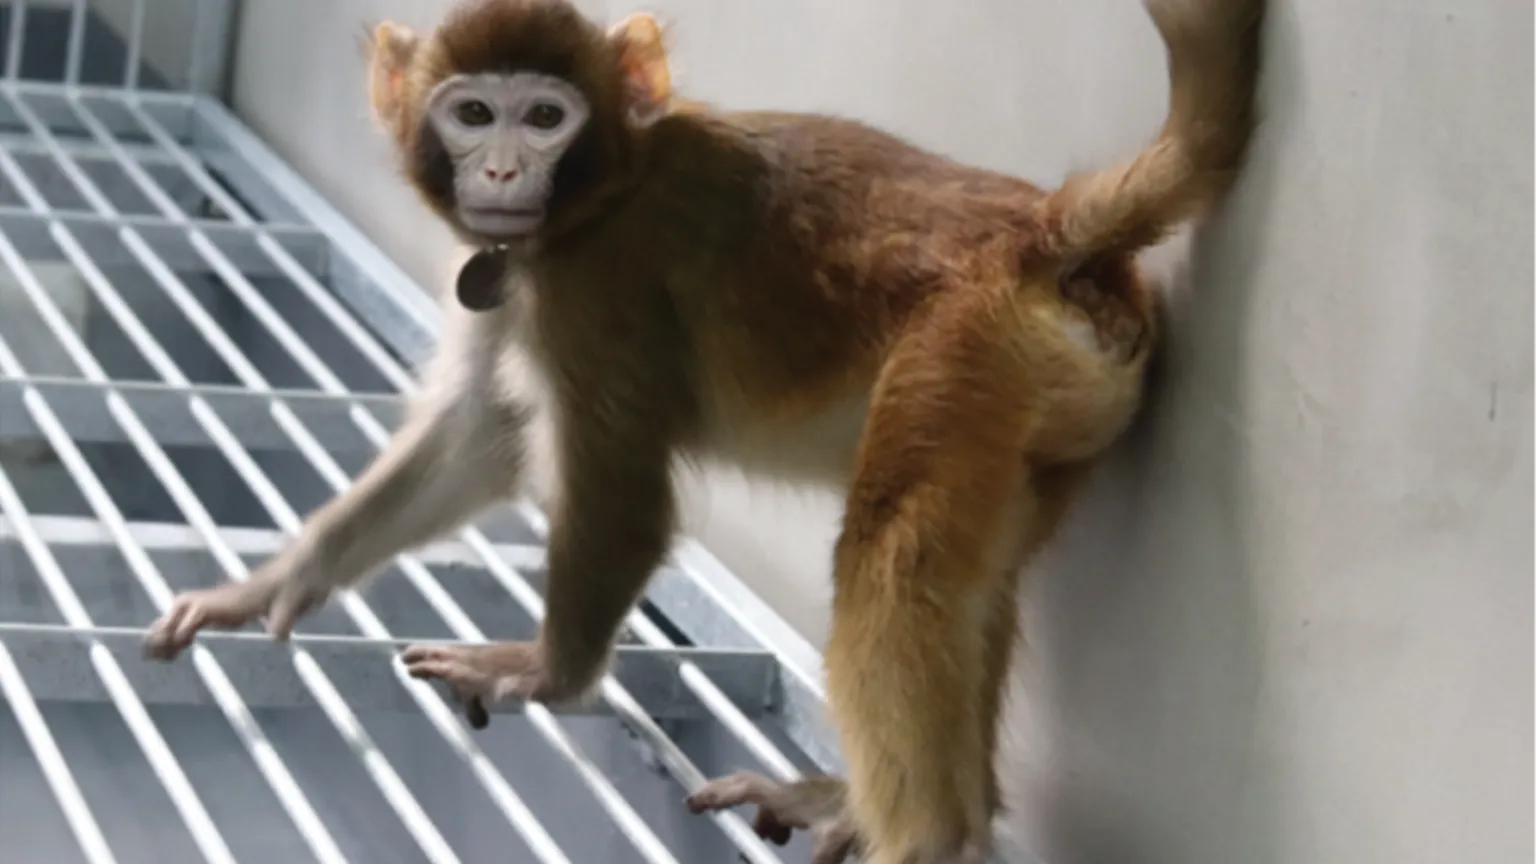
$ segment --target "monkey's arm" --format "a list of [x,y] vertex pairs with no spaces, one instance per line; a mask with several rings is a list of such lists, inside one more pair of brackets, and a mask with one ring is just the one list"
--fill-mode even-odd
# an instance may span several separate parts
[[244,582],[230,582],[208,589],[183,593],[151,628],[147,648],[152,656],[171,660],[205,627],[238,627],[265,613],[268,630],[281,639],[288,635],[295,620],[323,602],[334,590],[355,584],[393,556],[449,530],[514,490],[521,470],[524,417],[519,407],[485,400],[470,390],[428,386],[405,424],[351,487],[308,517],[298,537]]
[[497,643],[489,645],[421,645],[408,648],[402,658],[413,676],[447,681],[466,704],[473,725],[483,725],[485,716],[478,702],[513,697],[559,702],[580,696],[600,678],[624,616],[632,609],[651,573],[662,562],[670,543],[676,514],[671,472],[671,450],[662,431],[640,419],[618,420],[610,412],[601,418],[592,413],[605,400],[596,396],[583,405],[566,405],[560,412],[560,494],[551,514],[548,559],[549,572],[546,613],[537,641],[529,643]]

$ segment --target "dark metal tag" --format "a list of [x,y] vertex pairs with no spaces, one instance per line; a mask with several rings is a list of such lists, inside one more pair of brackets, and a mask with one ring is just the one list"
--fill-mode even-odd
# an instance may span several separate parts
[[505,285],[508,268],[508,254],[502,248],[477,251],[463,266],[458,275],[456,286],[457,299],[464,308],[477,312],[493,310],[505,303]]

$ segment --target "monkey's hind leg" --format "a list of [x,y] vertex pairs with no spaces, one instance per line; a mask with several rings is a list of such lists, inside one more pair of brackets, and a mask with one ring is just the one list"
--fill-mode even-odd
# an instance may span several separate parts
[[888,363],[870,414],[836,552],[832,629],[826,651],[829,696],[849,766],[849,803],[873,864],[952,864],[988,852],[995,795],[992,774],[993,729],[1005,662],[988,662],[987,651],[1012,640],[1008,627],[997,628],[994,605],[1013,594],[1001,583],[1019,545],[1019,521],[1029,500],[1022,447],[1028,403],[1021,402],[1021,383],[1004,358],[992,356],[986,340],[950,333],[907,348]]

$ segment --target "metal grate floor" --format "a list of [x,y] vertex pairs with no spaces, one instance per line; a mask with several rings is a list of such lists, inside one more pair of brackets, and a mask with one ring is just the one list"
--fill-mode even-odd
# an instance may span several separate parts
[[526,503],[494,513],[455,537],[406,556],[361,592],[338,597],[282,647],[253,632],[210,635],[173,666],[140,659],[140,633],[179,589],[240,578],[298,528],[303,515],[346,486],[388,437],[413,382],[407,368],[432,342],[437,316],[425,296],[216,101],[203,96],[24,82],[13,75],[0,86],[0,843],[5,861],[697,862],[806,860],[806,842],[768,849],[738,814],[690,816],[681,798],[705,777],[747,766],[781,776],[840,768],[822,710],[816,654],[692,541],[684,541],[633,617],[599,704],[558,716],[539,706],[501,706],[488,731],[472,734],[432,687],[407,678],[393,655],[406,640],[528,638],[542,610],[543,515]]

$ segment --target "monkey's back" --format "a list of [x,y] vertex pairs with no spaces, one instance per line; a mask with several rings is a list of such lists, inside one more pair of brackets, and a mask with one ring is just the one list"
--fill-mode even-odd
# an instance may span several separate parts
[[[671,262],[661,280],[693,346],[710,413],[766,442],[795,428],[813,436],[844,436],[852,448],[865,401],[891,346],[918,313],[943,297],[948,310],[966,310],[1011,332],[992,335],[998,345],[1017,344],[1024,354],[1050,364],[1081,363],[1085,374],[1098,374],[1102,351],[1071,332],[1069,318],[1082,314],[1061,301],[1053,266],[1036,255],[1033,207],[1045,193],[1023,179],[959,163],[857,121],[814,114],[744,112],[673,115],[653,128],[646,180],[631,205],[620,209],[637,215],[614,234],[635,245],[623,259],[640,261],[639,249],[667,250],[655,258]],[[1113,266],[1099,268],[1110,293],[1135,281],[1130,269]],[[836,429],[815,431],[829,415]]]

